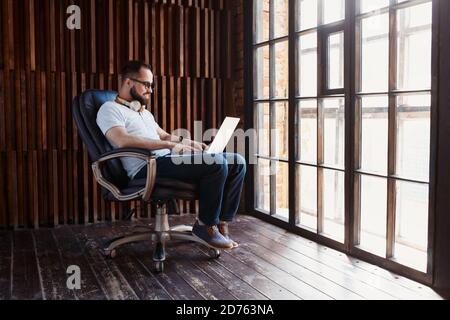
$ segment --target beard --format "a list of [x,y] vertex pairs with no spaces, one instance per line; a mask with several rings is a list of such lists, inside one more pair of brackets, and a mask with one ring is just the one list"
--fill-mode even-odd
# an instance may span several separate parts
[[130,94],[134,100],[138,101],[142,104],[140,105],[146,106],[148,107],[150,103],[150,99],[148,99],[141,95],[137,93],[134,87],[133,86],[130,90]]

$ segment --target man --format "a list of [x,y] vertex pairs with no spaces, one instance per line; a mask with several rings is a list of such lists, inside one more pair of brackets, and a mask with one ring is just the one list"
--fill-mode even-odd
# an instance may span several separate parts
[[[210,246],[220,249],[229,249],[237,247],[237,243],[230,239],[228,229],[228,223],[232,221],[237,212],[246,170],[245,160],[239,154],[207,154],[201,152],[206,148],[205,144],[169,134],[159,127],[151,113],[144,108],[149,105],[151,95],[153,91],[153,76],[150,66],[138,61],[128,61],[122,69],[122,82],[118,97],[113,101],[105,103],[100,109],[97,116],[97,123],[108,140],[114,148],[140,148],[153,150],[157,158],[157,176],[163,178],[172,178],[180,180],[195,181],[199,184],[200,198],[199,217],[193,227],[193,235]],[[146,163],[142,160],[130,158],[122,158],[122,163],[130,179],[137,179],[146,177],[147,171]],[[176,154],[184,159],[173,161],[172,154]]]

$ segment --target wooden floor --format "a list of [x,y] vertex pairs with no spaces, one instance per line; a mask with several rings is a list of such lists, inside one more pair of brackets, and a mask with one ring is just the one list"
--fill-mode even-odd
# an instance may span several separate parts
[[[203,248],[195,244],[177,243],[168,247],[168,259],[164,274],[155,274],[151,271],[152,257],[150,245],[146,243],[128,245],[118,250],[118,257],[113,260],[103,257],[99,249],[104,240],[130,231],[133,225],[146,223],[145,221],[131,222],[120,222],[87,226],[69,226],[52,229],[24,231],[0,231],[0,299],[189,299],[256,300],[346,299],[443,299],[427,287],[320,245],[248,216],[240,216],[230,228],[234,239],[241,244],[240,248],[222,254],[218,260],[211,260]],[[73,291],[68,290],[66,284],[68,275],[65,270],[71,265],[78,265],[81,271],[82,289]],[[171,217],[172,224],[193,222],[193,216]]]

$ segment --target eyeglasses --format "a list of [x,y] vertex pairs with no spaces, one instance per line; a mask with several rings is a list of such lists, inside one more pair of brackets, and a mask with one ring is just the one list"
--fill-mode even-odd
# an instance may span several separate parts
[[137,82],[143,85],[144,85],[144,86],[147,90],[151,89],[153,92],[154,88],[154,82],[143,81],[138,79],[132,78],[129,79],[136,82]]

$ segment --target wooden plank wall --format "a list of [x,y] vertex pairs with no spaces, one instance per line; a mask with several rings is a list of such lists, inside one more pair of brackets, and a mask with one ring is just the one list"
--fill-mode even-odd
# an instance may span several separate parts
[[[169,131],[179,128],[193,129],[194,121],[203,120],[205,128],[216,127],[220,122],[233,94],[232,90],[232,1],[225,0],[0,0],[0,228],[38,227],[95,222],[121,218],[127,208],[123,205],[105,203],[101,197],[100,189],[92,177],[86,149],[79,139],[70,111],[72,98],[89,88],[118,90],[120,68],[127,59],[141,59],[151,64],[154,70],[156,87],[151,109],[161,126]],[[81,8],[82,30],[70,30],[66,27],[67,7],[74,3]],[[151,209],[142,203],[131,203],[143,216]],[[182,211],[192,211],[197,207],[191,203],[182,203]]]

